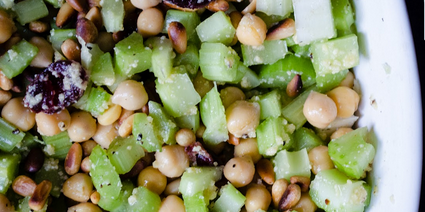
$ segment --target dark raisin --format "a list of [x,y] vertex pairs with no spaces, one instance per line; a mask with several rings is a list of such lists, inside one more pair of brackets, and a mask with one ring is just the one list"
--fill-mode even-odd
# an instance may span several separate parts
[[175,5],[181,8],[185,8],[194,9],[201,8],[206,6],[211,2],[214,0],[165,0],[163,1],[167,4],[170,4]]
[[189,157],[190,163],[191,161],[192,166],[212,166],[214,165],[214,161],[213,158],[202,145],[200,142],[196,142],[184,148],[186,153]]
[[69,60],[61,60],[53,63],[40,73],[35,75],[31,83],[27,88],[24,100],[24,105],[29,108],[35,113],[42,112],[49,114],[57,113],[74,103],[82,96],[87,86],[88,76],[86,72],[78,62]]

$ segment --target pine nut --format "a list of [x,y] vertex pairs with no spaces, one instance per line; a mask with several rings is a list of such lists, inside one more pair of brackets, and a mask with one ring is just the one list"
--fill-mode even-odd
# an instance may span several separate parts
[[3,106],[5,104],[11,99],[12,95],[9,91],[1,90],[0,91],[0,106]]
[[303,87],[302,78],[301,80],[301,75],[297,74],[293,77],[293,78],[288,84],[286,89],[286,93],[287,93],[289,97],[294,97],[298,95],[301,91]]
[[103,25],[103,21],[101,13],[99,8],[97,7],[92,7],[85,16],[88,20],[92,21],[93,23],[99,31],[101,29]]
[[31,66],[34,67],[41,68],[45,68],[51,64],[53,60],[54,51],[51,44],[45,39],[41,37],[32,37],[29,42],[34,45],[39,49],[39,51],[36,56],[31,62]]
[[293,184],[298,184],[300,187],[302,192],[307,192],[309,188],[310,183],[310,179],[309,177],[301,176],[291,176],[290,178],[290,182]]
[[289,18],[286,19],[273,26],[269,29],[267,33],[266,40],[279,40],[290,37],[291,36],[295,34],[295,22],[293,19]]
[[229,3],[227,1],[223,0],[215,0],[217,1],[212,1],[208,4],[206,8],[211,11],[214,12],[223,11],[227,11],[229,8]]
[[108,125],[112,124],[117,120],[119,119],[121,112],[121,106],[115,104],[110,107],[101,115],[97,118],[99,124],[104,125]]
[[89,141],[86,141],[81,144],[83,152],[83,156],[85,157],[90,155],[92,151],[92,150],[97,144],[96,142],[92,140],[87,140]]
[[0,71],[0,88],[5,91],[9,91],[13,86],[13,81],[5,76],[1,70]]
[[29,202],[29,207],[33,210],[41,210],[44,206],[46,202],[52,188],[52,184],[51,182],[47,180],[43,180],[40,184],[37,185],[32,196],[30,197]]
[[68,39],[64,41],[61,46],[61,50],[65,57],[69,60],[81,61],[80,60],[81,50],[79,44],[75,40],[71,39]]
[[76,32],[77,36],[79,36],[87,43],[94,43],[98,36],[98,32],[97,28],[94,23],[86,18],[82,17],[84,18],[79,18],[77,21],[76,28]]
[[85,203],[81,203],[73,206],[69,208],[68,207],[68,212],[102,212],[102,210],[96,205],[92,203],[86,202]]
[[278,207],[279,211],[284,211],[289,209],[296,205],[300,199],[301,195],[301,190],[298,184],[290,184],[287,188],[280,200],[279,205]]
[[168,31],[168,35],[171,41],[172,41],[173,47],[179,54],[183,54],[186,50],[187,46],[187,35],[185,27],[179,22],[172,22],[169,24]]
[[16,30],[16,28],[15,24],[12,19],[4,10],[0,10],[0,44],[5,43],[12,35]]
[[38,33],[42,33],[47,32],[50,28],[50,27],[47,23],[40,21],[33,21],[29,23],[29,29],[34,32]]
[[257,171],[263,181],[270,185],[271,185],[274,183],[275,179],[275,173],[273,167],[273,165],[270,160],[266,159],[262,159],[258,161],[256,165]]
[[118,122],[118,125],[122,125],[123,122],[129,117],[134,114],[134,111],[132,110],[127,110],[123,108],[119,119],[117,122]]
[[241,11],[242,14],[244,15],[248,13],[252,13],[251,14],[255,12],[256,8],[256,4],[257,0],[252,0],[248,6]]
[[302,193],[300,199],[296,205],[292,208],[290,209],[292,210],[306,212],[314,212],[317,210],[317,206],[316,205],[312,200],[308,192],[304,192],[306,193]]
[[65,170],[68,175],[73,175],[77,173],[79,171],[82,159],[82,148],[80,144],[78,143],[73,143],[69,150],[65,159],[64,166]]
[[84,158],[81,163],[81,170],[85,173],[89,173],[90,171],[91,165],[89,156],[88,156]]
[[118,133],[121,137],[125,137],[129,136],[132,132],[134,116],[134,114],[132,114],[132,115],[125,119],[119,127],[118,132]]
[[12,183],[12,188],[14,192],[22,196],[30,196],[33,194],[36,187],[37,186],[35,182],[30,178],[24,175],[19,175],[21,176],[16,177]]
[[240,143],[240,139],[232,134],[230,133],[228,133],[229,135],[228,143],[236,146],[237,145]]
[[276,209],[279,205],[280,199],[281,199],[285,191],[286,191],[289,184],[287,180],[282,178],[275,181],[272,187],[272,196],[273,204],[275,207]]
[[87,0],[66,0],[67,3],[73,8],[77,11],[81,13],[87,13],[88,9],[88,4]]
[[66,180],[63,185],[63,194],[67,197],[78,202],[85,202],[89,200],[93,190],[93,184],[91,179],[89,175],[84,173],[77,173]]
[[60,27],[60,28],[67,24],[73,17],[77,12],[69,3],[65,2],[58,11],[56,19],[56,26]]

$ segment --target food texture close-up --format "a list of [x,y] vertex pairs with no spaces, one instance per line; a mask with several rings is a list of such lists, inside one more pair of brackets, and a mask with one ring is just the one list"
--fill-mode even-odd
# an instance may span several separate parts
[[[242,212],[386,211],[382,207],[392,207],[385,202],[399,202],[398,189],[387,194],[386,159],[393,150],[389,148],[377,114],[387,117],[388,110],[381,106],[386,97],[370,94],[371,82],[364,77],[372,68],[363,68],[376,53],[366,44],[373,39],[364,30],[371,21],[363,11],[368,3],[360,0],[0,0],[0,212],[100,212],[104,211],[121,212]],[[382,65],[380,73],[396,76],[398,66],[389,61],[374,60]],[[412,174],[412,186],[416,185],[416,174]]]

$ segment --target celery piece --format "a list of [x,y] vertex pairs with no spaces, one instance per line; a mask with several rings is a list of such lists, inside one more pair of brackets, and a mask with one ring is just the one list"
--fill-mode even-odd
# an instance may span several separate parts
[[21,25],[24,25],[32,21],[34,21],[44,17],[48,15],[49,13],[48,9],[43,0],[25,0],[18,3],[13,6],[13,10],[16,12],[17,18]]
[[289,37],[282,40],[285,40],[288,47],[292,47],[296,45],[297,45],[297,44],[294,39],[294,36],[290,36],[292,37]]
[[43,0],[46,2],[50,4],[55,8],[60,8],[65,2],[65,0]]
[[[261,18],[265,23],[267,27],[268,28],[269,28],[280,21],[284,20],[285,18],[285,17],[277,15],[267,15],[266,13],[258,11],[256,11],[255,15]],[[287,42],[288,46],[290,46],[289,43],[288,44]]]
[[128,199],[129,207],[128,206],[128,211],[137,212],[158,212],[161,204],[161,199],[158,194],[155,193],[151,191],[147,188],[143,186],[139,186],[139,187],[133,189],[132,194]]
[[8,10],[12,8],[15,5],[14,0],[0,0],[0,8],[3,8],[4,10]]
[[283,59],[273,64],[269,65],[265,65],[260,68],[259,76],[261,83],[260,87],[271,88],[286,88],[288,84],[293,78],[297,74],[301,75],[302,82],[304,87],[307,87],[315,83],[316,74],[312,64],[309,58],[300,57],[290,54]]
[[24,139],[25,133],[21,131],[13,125],[7,122],[7,121],[0,117],[0,150],[7,152],[11,151]]
[[198,108],[196,108],[196,113],[191,115],[186,115],[178,117],[175,118],[175,122],[179,128],[185,128],[190,129],[195,133],[198,129],[200,125],[200,116]]
[[375,155],[375,149],[372,144],[366,142],[367,131],[368,133],[367,127],[362,127],[348,133],[336,139],[330,141],[328,145],[329,154],[337,169],[344,173],[349,177],[353,179],[357,179],[364,178],[367,170]]
[[298,151],[290,152],[286,150],[279,151],[276,155],[272,160],[274,167],[276,179],[285,179],[289,181],[291,176],[299,176],[310,177],[311,173],[310,168],[310,163],[308,155],[306,148]]
[[124,5],[122,0],[103,0],[99,2],[101,7],[101,12],[103,23],[107,32],[116,32],[121,31],[125,28],[124,27],[123,25],[125,12],[124,11]]
[[280,117],[270,117],[260,123],[256,130],[257,136],[258,149],[260,154],[266,157],[274,156],[279,150],[286,149],[291,147],[293,141],[292,134],[295,127],[287,122],[284,118]]
[[72,39],[77,40],[76,37],[76,29],[51,29],[50,32],[49,40],[52,44],[52,47],[57,51],[61,53],[61,46],[63,42],[67,39]]
[[174,117],[177,117],[185,115],[191,115],[196,113],[196,106],[201,100],[200,96],[196,91],[188,75],[186,74],[173,74],[165,81],[156,80],[156,90],[159,95],[164,107],[168,114]]
[[169,39],[164,36],[160,37],[152,37],[148,39],[144,44],[152,48],[151,65],[150,71],[153,72],[156,77],[160,80],[166,80],[172,74],[173,70],[173,58],[175,54],[173,51],[173,47],[172,43]]
[[199,67],[199,51],[198,47],[192,44],[188,44],[186,51],[182,54],[178,54],[174,59],[173,64],[175,66],[185,65],[187,70],[187,72],[191,78],[195,77],[198,71]]
[[247,66],[263,64],[273,64],[279,60],[284,58],[288,51],[286,43],[284,40],[275,40],[267,41],[266,39],[262,45],[258,46],[241,45],[244,64]]
[[359,63],[359,46],[357,41],[357,37],[354,33],[343,37],[338,38],[324,42],[320,43],[315,43],[311,45],[311,49],[313,65],[317,76],[323,76],[327,74],[335,74],[341,71],[351,68],[355,66]]
[[16,76],[22,73],[24,69],[28,66],[39,51],[37,47],[31,44],[24,39],[16,44],[9,50],[5,54],[0,57],[0,69],[7,78],[11,79]]
[[119,137],[115,138],[110,145],[107,151],[108,157],[111,163],[115,167],[115,171],[119,174],[124,174],[130,171],[137,161],[142,158],[145,154],[143,148],[140,144],[133,136],[130,136],[125,138]]
[[[104,53],[100,48],[98,44],[90,43],[85,43],[79,36],[78,39],[81,44],[82,44],[81,53],[81,63],[84,69],[85,69],[90,72],[92,72],[95,64],[100,58]],[[107,70],[104,71],[107,72]]]
[[310,51],[310,45],[303,45],[305,46],[298,45],[294,45],[292,46],[291,47],[291,48],[294,52],[295,55],[301,57],[310,57],[311,52]]
[[226,82],[230,82],[234,81],[237,77],[238,67],[240,58],[236,52],[230,47],[228,47],[221,43],[202,43],[199,53],[200,59],[200,67],[204,78],[210,80]]
[[97,146],[93,148],[91,155],[89,156],[91,165],[90,174],[94,186],[99,193],[101,198],[98,204],[100,207],[106,210],[112,210],[120,205],[120,201],[114,201],[119,197],[122,186],[120,178],[114,167],[107,156],[106,152],[101,146],[97,145]]
[[154,125],[152,117],[147,115],[144,113],[137,113],[134,115],[133,124],[133,128],[132,133],[135,137],[137,141],[141,141],[142,145],[148,152],[161,151],[163,143],[163,140],[158,131],[158,128]]
[[117,43],[114,48],[115,60],[115,71],[120,74],[129,77],[137,73],[143,72],[151,67],[151,61],[152,51],[149,47],[144,47],[143,42],[143,37],[134,31],[131,35]]
[[275,15],[283,17],[285,17],[289,16],[292,11],[293,13],[293,7],[292,0],[262,0],[256,2],[256,11],[262,12],[268,15]]
[[46,155],[49,156],[60,159],[65,159],[66,156],[72,144],[71,140],[68,135],[68,131],[64,131],[60,133],[52,136],[42,136],[43,141],[46,145],[43,150]]
[[258,102],[260,105],[260,120],[263,120],[269,117],[279,117],[281,114],[280,90],[274,90],[270,92],[262,95],[258,97]]
[[246,197],[240,192],[230,183],[227,184],[220,189],[220,196],[215,202],[211,211],[214,212],[239,212],[244,205],[245,203]]
[[[21,142],[17,143],[15,147],[11,152],[15,153],[19,153],[24,156],[25,156],[29,153],[31,149],[41,145],[42,144],[44,144],[43,141],[39,140],[37,136],[33,136],[30,132],[26,132]],[[0,131],[0,133],[2,136],[3,134]],[[0,146],[2,145],[1,143]]]
[[340,84],[342,80],[344,80],[348,72],[348,70],[343,70],[335,74],[330,73],[323,76],[317,75],[316,78],[316,85],[318,89],[319,92],[324,93],[336,87]]
[[133,183],[129,180],[126,180],[122,182],[122,188],[119,195],[118,199],[114,200],[115,201],[120,202],[119,206],[110,211],[113,212],[118,212],[129,211],[129,204],[128,199],[131,195],[134,188],[134,187]]
[[336,169],[329,170],[320,171],[311,182],[309,193],[313,201],[318,207],[327,211],[335,211],[358,212],[362,212],[369,203],[371,196],[371,187],[363,181],[350,180],[342,173]]
[[202,99],[200,103],[200,112],[202,121],[206,128],[202,136],[203,140],[207,145],[212,146],[216,145],[220,143],[229,139],[225,111],[224,107],[221,100],[220,95],[217,89],[217,86],[214,86]]
[[229,17],[222,11],[215,12],[215,13],[200,23],[196,28],[198,36],[202,42],[217,43],[221,43],[225,45],[230,45],[234,38],[236,31],[231,22]]
[[295,125],[297,129],[303,126],[306,122],[307,121],[303,113],[303,109],[304,103],[306,100],[311,91],[317,89],[314,87],[310,87],[304,91],[292,101],[282,108],[282,116],[286,118],[289,122]]
[[29,205],[29,201],[31,197],[32,196],[26,196],[18,201],[18,204],[16,208],[16,212],[46,212],[47,210],[48,205],[48,201],[47,200],[43,207],[43,208],[39,210],[32,210]]
[[50,157],[46,157],[43,164],[42,168],[35,174],[34,180],[36,183],[40,183],[44,180],[49,180],[52,184],[52,188],[50,192],[51,195],[55,197],[59,197],[61,195],[61,191],[63,187],[63,184],[68,177],[67,173],[65,171],[63,163],[59,161],[61,160]]
[[257,74],[249,68],[242,64],[239,64],[238,70],[239,69],[246,69],[245,75],[242,78],[240,82],[241,87],[245,89],[250,89],[258,87],[261,83],[259,78]]
[[8,153],[0,152],[0,162],[1,160],[0,167],[0,193],[5,194],[15,178],[18,172],[19,165],[21,158],[20,154],[12,153]]
[[182,193],[183,197],[188,197],[193,196],[200,192],[202,192],[207,201],[216,198],[216,189],[215,182],[221,179],[223,170],[223,167],[190,167],[186,169],[181,178],[179,189],[180,193]]
[[294,132],[294,138],[293,149],[294,151],[298,151],[305,148],[308,152],[309,151],[313,148],[321,145],[325,145],[325,143],[321,140],[319,136],[315,134],[313,130],[308,128],[302,127],[301,127]]
[[92,70],[90,78],[93,82],[95,84],[99,86],[104,85],[111,86],[115,81],[115,74],[111,56],[109,52],[106,52],[95,62]]
[[110,94],[101,87],[92,87],[92,86],[91,82],[87,87],[83,95],[73,106],[79,109],[89,112],[94,116],[96,117],[102,114],[109,106],[111,104],[110,99],[112,95]]
[[240,61],[239,62],[237,72],[235,77],[233,81],[229,83],[241,83],[241,82],[243,78],[250,69],[246,66]]
[[185,27],[187,35],[187,39],[192,39],[192,37],[197,37],[197,35],[195,32],[196,26],[200,24],[200,19],[199,15],[195,12],[183,11],[171,9],[169,9],[166,14],[164,24],[164,29],[163,27],[162,33],[168,34],[168,27],[171,22],[179,22]]
[[186,212],[209,212],[208,208],[209,200],[205,198],[204,194],[201,192],[199,192],[191,196],[184,196],[183,194],[183,197],[185,209]]
[[158,103],[149,100],[148,104],[149,110],[149,114],[153,119],[154,126],[157,128],[162,139],[165,144],[171,145],[176,143],[175,136],[175,135],[178,130],[178,128],[173,118],[168,115],[162,106]]
[[349,0],[331,0],[332,5],[332,9],[334,20],[335,28],[338,30],[346,31],[350,31],[350,27],[354,22],[354,13],[351,4]]

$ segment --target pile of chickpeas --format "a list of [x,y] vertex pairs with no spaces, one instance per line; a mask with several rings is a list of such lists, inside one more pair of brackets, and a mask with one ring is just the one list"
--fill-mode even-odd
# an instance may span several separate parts
[[[51,136],[67,131],[69,137],[73,143],[63,163],[68,177],[63,184],[62,193],[73,202],[67,211],[82,211],[93,212],[102,211],[97,205],[101,197],[94,187],[89,174],[91,166],[89,157],[93,148],[98,145],[106,149],[117,136],[126,137],[132,134],[134,114],[139,113],[149,114],[147,89],[142,82],[127,80],[119,84],[112,96],[109,108],[101,115],[94,117],[89,113],[71,107],[54,114],[34,113],[23,105],[23,98],[11,94],[20,92],[18,87],[0,71],[0,105],[2,118],[24,131],[35,129],[40,135]],[[258,103],[249,100],[240,88],[233,86],[225,86],[219,92],[225,109],[229,140],[207,150],[219,155],[225,147],[233,147],[233,157],[224,164],[223,176],[246,196],[246,201],[242,211],[253,212],[260,209],[267,210],[270,206],[283,211],[290,209],[307,212],[318,209],[308,194],[309,177],[293,176],[290,180],[276,179],[271,160],[259,154],[255,131],[260,122],[260,108]],[[190,165],[190,160],[184,148],[201,140],[206,127],[201,125],[196,132],[185,128],[178,130],[175,136],[177,144],[164,146],[161,152],[147,153],[126,175],[136,180],[138,186],[144,186],[162,197],[162,203],[159,211],[185,211],[185,207],[179,191],[180,177]],[[353,88],[355,79],[352,72],[349,72],[339,86],[325,94],[312,91],[304,104],[303,113],[311,125],[320,129],[326,128],[338,118],[342,119],[352,117],[358,107],[360,97]],[[98,32],[103,26],[99,8],[99,2],[92,0],[87,1],[90,8],[82,9],[84,0],[70,0],[63,4],[56,15],[56,25],[61,27],[78,17],[77,34],[87,42],[96,42],[103,51],[111,51],[115,43],[123,38],[121,33]],[[294,21],[290,19],[272,33],[268,33],[264,21],[252,14],[255,10],[255,0],[242,12],[235,11],[229,14],[236,31],[235,40],[247,45],[260,45],[266,40],[280,39],[294,35]],[[137,31],[145,38],[158,35],[163,30],[164,18],[163,7],[158,7],[162,0],[131,0],[124,3],[126,15],[141,10],[137,20]],[[24,197],[30,196],[29,206],[34,210],[40,210],[49,199],[49,193],[53,185],[47,181],[36,184],[29,176],[19,175],[14,180],[11,187],[15,193]],[[16,27],[11,17],[0,9],[0,44],[6,51],[23,38],[15,33]],[[31,67],[46,68],[53,60],[54,50],[49,42],[41,36],[31,37],[30,42],[39,48],[39,53],[31,63]],[[310,150],[308,154],[313,174],[325,170],[334,168],[326,146],[319,146]],[[68,38],[60,47],[66,59],[80,61],[81,50],[80,43]],[[214,86],[213,82],[206,80],[198,73],[193,82],[195,89],[202,97]],[[176,39],[168,32],[176,52],[185,52],[186,38],[185,30],[180,30]],[[50,26],[41,20],[29,23],[30,30],[39,33],[47,32]],[[299,74],[287,88],[287,95],[294,97],[300,93]],[[217,0],[206,7],[211,11],[228,10],[228,3],[224,0]],[[25,166],[31,174],[38,171],[43,163],[38,160],[25,160]],[[0,194],[0,211],[13,211],[14,207],[4,194]],[[352,130],[350,126],[337,128],[329,138],[335,139]],[[42,158],[50,152],[45,147],[45,153],[35,150],[31,150],[28,157]]]

